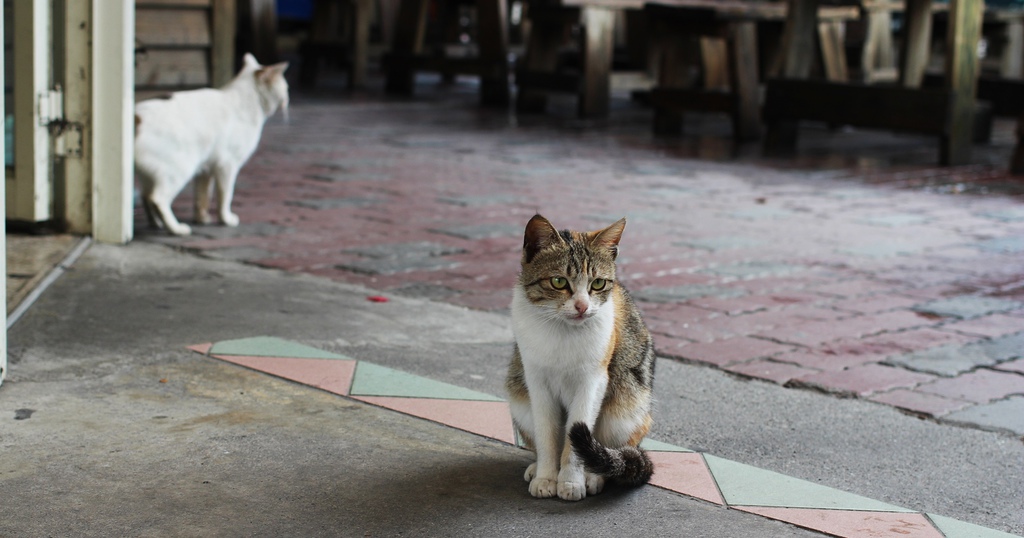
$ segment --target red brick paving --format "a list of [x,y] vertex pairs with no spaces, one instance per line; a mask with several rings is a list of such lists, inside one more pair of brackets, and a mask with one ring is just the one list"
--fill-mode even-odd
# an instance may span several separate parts
[[721,366],[767,357],[791,350],[793,346],[787,346],[764,340],[740,336],[733,338],[704,343],[695,343],[678,349],[678,355],[688,359]]
[[1014,373],[983,369],[963,374],[955,378],[940,379],[932,383],[918,387],[919,391],[949,398],[955,398],[980,403],[984,403],[1003,398],[1012,394],[1024,394],[1024,376]]
[[816,373],[818,371],[791,364],[763,359],[757,359],[752,361],[733,365],[726,367],[726,370],[743,375],[768,381],[782,385],[793,379],[798,378]]
[[[471,240],[435,232],[444,228],[491,224],[518,230],[538,210],[562,227],[596,229],[625,214],[630,218],[623,241],[619,276],[631,291],[701,284],[743,291],[741,297],[699,297],[671,303],[640,302],[661,354],[691,359],[771,382],[814,386],[845,393],[872,394],[869,399],[937,417],[954,409],[961,399],[984,403],[1024,389],[1021,359],[947,380],[877,363],[892,354],[989,338],[1024,330],[1024,311],[996,314],[966,321],[920,315],[908,309],[918,303],[966,294],[1022,298],[1023,253],[986,252],[973,247],[982,238],[1024,236],[1024,223],[986,218],[985,213],[1020,207],[1024,186],[1015,192],[982,194],[973,187],[1010,183],[994,168],[977,165],[947,169],[917,164],[897,169],[859,168],[860,157],[801,158],[780,171],[753,158],[740,165],[671,156],[679,148],[651,142],[649,111],[629,109],[601,125],[583,129],[539,121],[527,126],[510,126],[506,112],[491,114],[477,109],[474,97],[418,97],[416,101],[360,107],[371,98],[325,103],[293,102],[291,123],[269,122],[260,149],[240,174],[234,205],[244,224],[241,228],[195,227],[193,238],[170,239],[144,231],[142,211],[135,212],[139,235],[203,252],[242,246],[265,254],[249,262],[371,287],[385,293],[399,293],[412,283],[436,287],[446,301],[481,310],[505,311],[518,267],[520,236],[514,234]],[[450,256],[460,266],[379,275],[351,272],[337,266],[361,258],[346,251],[352,247],[427,241],[465,249],[466,253]],[[793,266],[793,272],[742,276],[715,273],[724,267],[753,263]],[[926,222],[891,228],[864,223],[867,216],[922,215]],[[860,256],[846,250],[889,243],[908,244],[907,252],[893,256]],[[923,153],[902,148],[876,149],[875,163]],[[181,220],[192,220],[188,192],[173,205]],[[719,251],[686,246],[699,238],[722,242]],[[831,179],[801,172],[801,165],[815,171],[831,167]],[[317,209],[294,204],[334,202],[337,208]],[[978,194],[950,196],[951,185]]]
[[912,387],[933,380],[935,376],[913,372],[893,367],[877,364],[866,364],[839,371],[823,372],[801,377],[799,381],[801,384],[820,388],[828,392],[845,393],[850,393],[862,396],[901,387]]
[[1024,331],[1024,319],[1014,315],[996,314],[970,320],[953,322],[943,326],[944,329],[966,334],[983,336],[988,337],[997,337]]
[[939,417],[971,405],[971,402],[941,397],[936,395],[901,388],[885,392],[871,395],[867,398],[873,401],[890,405],[925,415]]
[[854,354],[835,353],[825,349],[798,349],[798,350],[776,356],[774,360],[798,365],[816,371],[840,371],[852,367],[880,361],[879,357],[871,355],[866,356]]
[[1011,361],[1000,364],[993,368],[1010,372],[1015,372],[1024,375],[1024,359],[1017,359],[1012,361]]

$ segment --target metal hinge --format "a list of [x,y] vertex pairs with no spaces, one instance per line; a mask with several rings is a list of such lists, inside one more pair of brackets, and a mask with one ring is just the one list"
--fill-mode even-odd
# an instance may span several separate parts
[[38,96],[38,117],[39,125],[47,127],[53,140],[54,146],[54,155],[60,157],[82,158],[83,142],[82,138],[83,128],[82,124],[75,122],[68,122],[64,116],[64,94],[59,84]]

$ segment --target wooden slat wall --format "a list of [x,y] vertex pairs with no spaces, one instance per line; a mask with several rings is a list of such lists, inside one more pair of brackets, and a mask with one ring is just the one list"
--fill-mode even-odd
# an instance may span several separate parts
[[136,55],[136,98],[140,100],[173,91],[223,85],[231,79],[234,69],[235,0],[136,0],[136,34],[137,46],[145,51]]

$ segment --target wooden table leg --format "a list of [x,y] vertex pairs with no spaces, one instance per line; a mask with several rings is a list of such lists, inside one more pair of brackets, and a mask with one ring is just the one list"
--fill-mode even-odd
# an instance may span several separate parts
[[387,92],[411,95],[414,89],[415,79],[414,58],[422,51],[425,31],[428,0],[401,0],[387,69],[386,82],[385,88]]
[[581,9],[582,37],[582,65],[583,69],[582,86],[578,102],[579,117],[584,118],[605,117],[609,114],[610,98],[610,80],[614,41],[613,29],[614,25],[614,10],[600,7],[585,7]]
[[892,81],[897,74],[892,32],[892,14],[889,9],[875,8],[867,12],[867,36],[862,53],[861,66],[865,83],[871,84],[880,81]]
[[1024,78],[1024,21],[1020,18],[1014,18],[1007,21],[1005,27],[1005,34],[1006,44],[1003,51],[1000,68],[1000,75],[1004,78],[1018,80]]
[[788,12],[779,52],[781,61],[781,68],[778,74],[784,78],[809,78],[813,63],[815,50],[815,37],[814,33],[817,25],[818,0],[788,0]]
[[485,72],[481,76],[481,104],[487,106],[506,107],[510,100],[508,62],[509,39],[508,35],[507,0],[477,0],[478,37],[480,61],[485,67]]
[[[779,53],[781,65],[778,73],[784,78],[805,79],[809,77],[814,57],[814,35],[817,25],[818,0],[788,0],[788,12]],[[796,150],[798,122],[789,120],[775,120],[768,123],[764,146],[766,153],[788,153]]]
[[[920,88],[928,62],[931,48],[932,18],[931,0],[907,0],[905,16],[906,26],[901,51],[900,83],[905,87]],[[949,21],[952,28],[953,19]]]
[[[531,18],[531,25],[524,57],[519,70],[528,73],[554,73],[557,67],[558,59],[558,49],[564,41],[566,28],[563,20],[556,16],[541,16],[535,11]],[[516,107],[518,113],[540,113],[545,111],[547,99],[545,92],[532,90],[521,76],[517,81],[518,85]]]
[[371,20],[373,15],[374,0],[353,0],[352,10],[353,15],[351,57],[351,71],[347,81],[349,89],[364,87],[367,77]]
[[834,82],[849,82],[849,75],[844,42],[845,22],[841,21],[823,21],[818,24],[818,30],[823,62],[827,79]]
[[944,137],[940,153],[940,161],[944,164],[951,165],[966,164],[969,160],[972,141],[976,101],[976,90],[979,67],[977,49],[981,31],[984,4],[983,0],[951,0],[949,10],[949,31],[947,35],[947,48],[946,83],[954,93],[954,101],[952,108],[950,132],[948,138]]
[[1010,165],[1010,173],[1017,175],[1024,175],[1024,113],[1018,119],[1016,131],[1017,141]]
[[725,90],[730,88],[729,47],[726,39],[718,37],[703,37],[699,39],[703,68],[704,82],[703,86],[705,90]]
[[745,141],[759,138],[761,134],[760,108],[760,93],[759,86],[756,23],[752,21],[734,23],[731,28],[732,38],[729,42],[731,59],[731,85],[737,101],[736,108],[733,114],[734,136],[737,140]]
[[[659,54],[658,79],[656,89],[669,89],[692,88],[694,84],[692,69],[699,64],[702,51],[700,38],[674,32],[669,24],[655,22],[655,41]],[[681,135],[683,131],[683,115],[681,111],[662,106],[655,105],[653,113],[653,132],[657,135],[674,136]]]

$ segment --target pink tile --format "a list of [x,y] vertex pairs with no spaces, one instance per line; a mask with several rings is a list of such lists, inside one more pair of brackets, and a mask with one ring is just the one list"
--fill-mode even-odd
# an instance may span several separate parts
[[685,324],[690,324],[716,316],[716,312],[701,308],[675,303],[642,303],[641,310],[647,320],[660,320],[680,325]]
[[899,310],[885,313],[856,316],[838,320],[816,321],[780,327],[776,329],[759,333],[775,340],[799,344],[811,347],[841,339],[852,339],[884,332],[893,332],[910,328],[927,325],[933,322],[913,312]]
[[774,356],[773,360],[780,362],[794,363],[803,367],[816,370],[838,371],[872,362],[876,362],[882,358],[876,355],[838,352],[828,349],[819,349],[817,350],[799,350]]
[[792,350],[793,347],[759,339],[746,337],[737,337],[708,343],[696,343],[679,350],[679,354],[688,359],[714,364],[719,366],[759,358],[768,357],[786,351]]
[[975,319],[945,324],[942,329],[957,331],[961,333],[984,336],[993,338],[1024,331],[1024,318],[1000,314],[996,314]]
[[212,347],[214,343],[205,343],[203,344],[199,344],[187,346],[187,348],[203,355],[207,355],[209,351]]
[[770,301],[763,297],[758,297],[744,296],[746,297],[731,298],[709,297],[694,299],[688,302],[701,308],[722,312],[731,315],[735,315],[753,312],[765,309]]
[[998,365],[993,368],[997,368],[996,369],[1024,374],[1024,359],[1017,359],[1017,360],[1006,362]]
[[1015,373],[981,369],[952,378],[944,378],[932,383],[916,388],[920,391],[939,395],[944,397],[962,399],[978,403],[986,403],[993,400],[1000,399],[1012,394],[1024,394],[1024,377]]
[[734,509],[759,515],[772,519],[789,523],[805,528],[845,538],[875,538],[885,536],[896,536],[908,538],[943,538],[943,534],[936,529],[926,517],[918,513],[903,513],[789,508],[763,507],[733,507]]
[[800,379],[800,383],[821,388],[829,392],[848,393],[863,395],[901,387],[911,387],[934,380],[936,376],[914,372],[878,364],[867,364],[836,372],[824,372],[807,376]]
[[509,407],[506,402],[492,402],[391,397],[361,396],[352,398],[369,403],[447,425],[459,429],[505,442],[511,444],[515,444],[514,433]]
[[964,400],[952,399],[908,389],[900,388],[886,392],[873,395],[867,399],[894,406],[903,409],[935,417],[941,416],[972,404]]
[[952,344],[965,344],[979,340],[974,336],[963,335],[948,331],[938,330],[931,328],[922,328],[909,330],[897,333],[879,335],[866,340],[881,346],[888,344],[907,351],[919,351],[935,347]]
[[223,360],[328,391],[336,394],[347,395],[350,388],[357,361],[351,360],[265,357],[243,356],[230,356],[214,355],[214,357]]
[[886,294],[882,295],[861,298],[845,299],[832,304],[835,307],[844,310],[865,314],[874,313],[892,310],[900,308],[908,308],[916,304],[920,303],[920,299],[896,295]]
[[650,483],[656,486],[721,505],[724,503],[717,486],[702,456],[696,453],[670,452],[647,452],[656,467]]
[[748,376],[773,382],[779,384],[783,384],[792,379],[814,374],[820,371],[811,369],[788,363],[777,362],[770,360],[759,359],[750,362],[739,364],[725,368],[729,371]]
[[677,357],[681,356],[682,351],[685,347],[694,344],[692,340],[670,336],[658,333],[653,333],[652,337],[654,341],[654,346],[657,354],[666,356]]
[[893,284],[870,280],[843,280],[845,281],[833,282],[814,287],[813,291],[824,294],[835,295],[842,297],[856,297],[878,293],[887,292],[893,288]]

